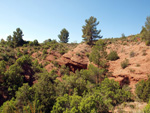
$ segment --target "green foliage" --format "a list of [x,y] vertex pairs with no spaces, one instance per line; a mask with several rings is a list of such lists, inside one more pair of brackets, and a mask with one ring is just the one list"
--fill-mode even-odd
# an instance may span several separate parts
[[105,50],[106,48],[105,49],[105,44],[103,40],[101,39],[97,41],[95,46],[92,48],[92,52],[90,54],[89,58],[90,62],[92,62],[97,65],[99,66],[97,67],[102,66],[100,65],[103,60],[105,60],[105,58],[107,54]]
[[38,46],[39,45],[38,40],[34,40],[33,42],[31,41],[29,41],[29,45],[32,46]]
[[58,82],[57,89],[57,95],[61,95],[61,96],[67,93],[67,94],[71,94],[70,95],[74,93],[74,90],[76,87],[78,95],[82,95],[84,91],[88,90],[87,89],[86,84],[86,80],[84,80],[81,76],[79,72],[76,72],[76,74],[73,74],[69,76],[65,75],[62,79],[64,80],[62,82]]
[[47,50],[45,48],[43,51],[43,55],[46,54],[47,54]]
[[52,41],[51,39],[48,39],[43,42],[45,44],[46,44]]
[[146,81],[142,80],[136,84],[136,90],[135,91],[137,96],[144,101],[147,102],[150,100],[150,81],[148,80]]
[[10,101],[7,101],[4,103],[3,104],[0,108],[0,112],[3,113],[16,113],[15,100],[13,97]]
[[107,106],[104,102],[103,98],[99,92],[93,92],[95,93],[88,94],[82,98],[81,103],[80,101],[80,106],[79,107],[80,113],[108,113],[109,110]]
[[40,64],[39,63],[37,59],[32,63],[32,67],[33,71],[38,73],[42,71],[42,67],[44,67]]
[[8,55],[5,53],[1,53],[2,58],[4,61],[8,61],[9,59]]
[[69,33],[65,28],[64,29],[63,28],[58,36],[59,40],[60,38],[60,42],[65,43],[67,43],[69,39],[68,36],[69,38]]
[[150,113],[150,100],[144,109],[144,113]]
[[126,39],[126,37],[124,33],[123,33],[121,37],[122,39]]
[[58,97],[54,106],[53,107],[53,111],[52,109],[51,113],[79,113],[79,111],[78,107],[80,102],[82,98],[82,97],[75,94],[71,96],[70,96],[67,94],[63,95],[65,96]]
[[32,61],[31,62],[31,57],[27,56],[29,55],[25,55],[21,57],[16,60],[16,63],[20,66],[22,66],[26,64],[31,65]]
[[124,70],[129,64],[129,60],[127,59],[126,59],[125,60],[121,62],[121,66]]
[[10,34],[7,38],[7,42],[10,47],[14,47],[12,40],[13,38]]
[[38,40],[34,40],[33,43],[36,47],[37,46],[39,45]]
[[134,57],[135,55],[134,51],[131,51],[130,53],[130,57]]
[[146,37],[149,41],[150,37],[150,16],[146,18],[145,27],[147,31]]
[[101,93],[103,98],[104,98],[106,106],[107,104],[109,108],[111,108],[116,105],[126,101],[130,101],[131,99],[131,92],[130,92],[125,89],[121,89],[121,88],[118,82],[113,81],[115,80],[111,80],[107,78],[105,80],[104,78],[104,82],[103,80],[100,86]]
[[145,40],[146,38],[147,31],[145,27],[143,26],[142,25],[142,29],[140,33],[141,35],[142,40]]
[[18,89],[18,91],[16,91],[16,106],[20,107],[19,108],[23,107],[23,106],[28,104],[29,102],[33,101],[34,96],[34,92],[33,88],[28,85],[28,83],[24,83],[23,86]]
[[93,112],[100,113],[107,113],[108,111],[108,107],[105,105],[101,96],[100,93],[89,94],[84,96],[82,99],[82,97],[77,95],[75,93],[71,96],[70,96],[67,94],[63,95],[65,96],[59,97],[58,97],[54,106],[53,107],[53,111],[52,109],[51,113],[92,113],[90,112],[95,113]]
[[28,49],[26,48],[24,48],[23,52],[24,56],[26,54],[28,54]]
[[64,65],[62,65],[60,69],[60,74],[63,75],[69,75],[70,74],[69,71],[69,67],[68,67]]
[[0,76],[3,75],[4,75],[4,73],[6,70],[6,63],[3,59],[1,62],[0,60]]
[[90,62],[92,62],[97,65],[99,66],[100,64],[100,57],[101,59],[100,53],[98,49],[93,48],[91,53],[89,57]]
[[83,34],[82,36],[84,41],[88,43],[88,44],[92,44],[93,41],[98,39],[103,37],[98,34],[102,31],[101,30],[97,30],[96,26],[100,23],[96,21],[98,20],[94,17],[92,15],[90,18],[85,20],[86,25],[84,26],[82,26],[82,30]]
[[[31,41],[29,41],[29,46],[33,46],[33,42]],[[28,45],[25,44],[22,46],[26,47]]]
[[17,57],[21,57],[23,54],[20,52],[18,52],[17,55]]
[[145,43],[147,46],[150,46],[150,40],[146,40]]
[[142,35],[142,39],[146,41],[146,45],[149,46],[150,44],[150,16],[146,18],[145,27],[142,27],[142,30],[140,34]]
[[7,44],[5,43],[7,42],[3,39],[1,39],[0,43],[3,45]]
[[88,69],[88,74],[86,75],[86,79],[93,83],[97,83],[95,84],[99,83],[104,79],[105,75],[104,75],[106,70],[104,69],[100,69],[96,67],[91,64],[90,64],[88,68],[89,70]]
[[116,51],[112,51],[108,54],[107,59],[113,61],[114,61],[118,59],[119,59],[119,57]]
[[54,79],[50,73],[45,72],[38,75],[39,79],[38,77],[38,83],[37,83],[34,85],[35,97],[36,100],[39,101],[40,105],[40,108],[41,110],[46,112],[46,113],[51,111],[54,103],[55,103],[56,95],[55,88],[53,84],[54,84]]
[[4,86],[7,86],[8,90],[8,92],[10,96],[11,97],[12,96],[13,98],[15,94],[15,90],[16,92],[21,85],[22,87],[23,81],[23,76],[21,76],[21,74],[23,71],[21,67],[20,66],[16,66],[16,64],[13,65],[12,64],[6,72],[5,71],[4,82]]
[[[131,93],[126,89],[120,87],[118,83],[113,80],[106,79],[99,85],[101,86],[96,89],[92,89],[92,91],[88,90],[91,91],[83,94],[85,95],[77,95],[78,93],[78,88],[76,88],[72,89],[74,93],[72,96],[69,92],[69,95],[64,93],[64,95],[60,96],[56,99],[56,102],[54,106],[53,105],[53,110],[50,112],[55,113],[59,112],[68,113],[68,112],[75,113],[96,113],[103,113],[107,112],[115,106],[121,103],[126,101],[130,101],[131,99]],[[66,82],[67,85],[65,86],[70,86],[70,84],[67,84],[69,82],[65,79],[62,79]],[[80,73],[77,73],[77,74],[79,78]],[[74,79],[68,79],[74,81]],[[73,85],[77,86],[79,85],[75,84]],[[65,87],[66,89],[68,88],[66,87]],[[63,90],[59,91],[62,92],[62,91]],[[70,78],[69,76],[68,78]]]
[[10,35],[7,37],[8,45],[12,47],[22,46],[24,44],[24,40],[22,39],[23,35],[23,33],[21,29],[19,28],[17,28],[16,31],[13,32],[13,36]]

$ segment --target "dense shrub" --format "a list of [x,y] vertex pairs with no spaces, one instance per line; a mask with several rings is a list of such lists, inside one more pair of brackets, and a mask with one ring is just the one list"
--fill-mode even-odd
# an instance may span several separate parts
[[33,87],[35,92],[36,100],[39,101],[40,105],[40,108],[43,112],[48,113],[51,111],[54,104],[55,103],[56,95],[54,84],[54,79],[56,78],[52,77],[55,75],[51,76],[53,75],[47,72],[43,72],[45,73],[41,73],[37,76],[39,77],[38,79],[38,83],[36,83]]
[[150,99],[149,101],[145,108],[144,109],[144,113],[150,113]]
[[21,74],[23,71],[21,67],[16,65],[16,64],[11,65],[9,68],[10,69],[5,72],[4,81],[3,85],[8,88],[9,95],[10,97],[14,97],[15,93],[15,90],[16,92],[21,85],[22,87],[23,81],[23,76]]
[[107,59],[113,61],[119,59],[119,57],[116,51],[112,51],[108,54]]
[[28,54],[28,49],[26,47],[23,51],[23,54]]
[[148,46],[150,46],[150,41],[148,40],[146,40],[145,44]]
[[27,56],[29,55],[25,55],[21,57],[16,60],[16,62],[19,66],[23,66],[25,64],[31,65],[32,61],[31,62],[31,57]]
[[45,48],[43,51],[43,55],[46,54],[47,54],[47,50]]
[[53,111],[52,109],[51,113],[65,113],[63,112],[68,113],[66,112],[76,113],[76,112],[80,113],[78,107],[80,102],[82,98],[83,97],[73,94],[75,95],[70,96],[67,94],[63,95],[65,96],[58,97],[54,106],[53,107]]
[[33,88],[28,85],[28,83],[24,83],[23,86],[18,89],[18,91],[16,91],[16,96],[15,94],[16,98],[16,104],[19,108],[22,107],[24,106],[22,105],[26,105],[30,102],[33,101],[34,96],[33,96],[35,92],[34,92]]
[[100,39],[100,40],[97,41],[95,46],[92,48],[92,52],[90,53],[89,58],[90,62],[92,62],[97,65],[98,65],[99,68],[101,66],[100,62],[105,59],[107,54],[106,50],[105,43],[104,41]]
[[130,57],[134,57],[135,55],[134,51],[131,51],[130,53]]
[[1,62],[0,60],[0,76],[3,75],[4,75],[4,73],[6,70],[6,63],[3,59]]
[[121,66],[124,70],[129,64],[129,60],[127,59],[126,59],[125,60],[121,62]]
[[21,52],[17,52],[17,57],[19,57],[23,55]]
[[2,58],[4,61],[8,61],[9,57],[6,53],[1,53]]
[[13,113],[17,112],[16,109],[15,103],[15,99],[13,97],[11,100],[4,102],[2,106],[0,108],[0,113]]
[[130,101],[132,96],[130,91],[129,91],[125,89],[120,87],[119,83],[114,81],[115,80],[111,80],[107,78],[105,80],[104,78],[104,82],[103,80],[100,86],[101,93],[104,99],[106,99],[105,102],[108,106],[110,108],[111,108],[116,105],[127,101]]
[[144,101],[147,102],[150,100],[150,81],[148,80],[146,81],[142,80],[136,84],[136,90],[135,91],[137,96]]
[[80,111],[80,113],[108,113],[109,109],[106,103],[105,102],[103,97],[100,92],[95,92],[91,94],[88,94],[84,97],[82,99],[80,103],[79,109]]
[[100,93],[94,92],[96,93],[90,94],[88,94],[83,97],[79,96],[75,94],[74,94],[71,96],[70,96],[67,94],[63,95],[65,96],[59,97],[58,97],[56,102],[54,106],[53,107],[53,111],[52,109],[51,113],[64,113],[62,112],[67,113],[67,112],[76,113],[95,113],[93,112],[100,113],[106,113],[108,112],[108,108],[106,104],[104,102],[102,97]]

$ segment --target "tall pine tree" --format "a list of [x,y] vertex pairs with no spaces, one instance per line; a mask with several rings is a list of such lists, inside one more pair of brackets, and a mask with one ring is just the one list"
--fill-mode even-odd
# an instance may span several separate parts
[[22,30],[19,28],[17,28],[16,31],[13,32],[13,36],[12,40],[14,44],[15,47],[20,46],[22,46],[24,42],[25,41],[21,38],[24,36]]
[[65,43],[67,43],[69,38],[68,39],[69,35],[69,33],[64,27],[64,30],[63,28],[58,36],[60,40],[60,42]]
[[82,36],[84,41],[88,43],[88,44],[92,44],[93,41],[99,39],[103,37],[98,34],[102,31],[101,30],[97,30],[96,26],[100,23],[96,21],[98,20],[92,16],[90,18],[85,20],[86,24],[86,25],[82,27],[83,36],[82,34]]

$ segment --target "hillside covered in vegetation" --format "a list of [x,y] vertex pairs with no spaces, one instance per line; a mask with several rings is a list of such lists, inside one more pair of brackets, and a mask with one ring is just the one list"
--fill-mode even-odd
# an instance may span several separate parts
[[121,38],[107,38],[102,39],[100,35],[101,30],[97,30],[96,26],[98,25],[97,19],[91,16],[89,19],[85,20],[85,24],[82,28],[83,36],[83,42],[79,43],[67,43],[69,39],[69,32],[63,28],[59,35],[60,43],[55,40],[47,39],[43,43],[39,43],[38,40],[28,41],[23,40],[23,31],[19,28],[14,31],[12,36],[8,36],[6,41],[2,39],[0,43],[0,112],[3,113],[72,113],[105,113],[114,112],[118,113],[125,112],[143,112],[147,113],[150,112],[150,70],[149,68],[150,64],[150,18],[148,16],[145,24],[140,33],[136,35],[126,36],[123,33]]

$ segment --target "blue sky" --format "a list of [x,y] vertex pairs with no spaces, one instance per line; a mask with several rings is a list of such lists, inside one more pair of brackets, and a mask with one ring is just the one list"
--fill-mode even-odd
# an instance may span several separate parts
[[66,28],[70,34],[69,38],[69,42],[82,42],[82,26],[85,25],[85,20],[92,16],[96,17],[100,23],[97,27],[97,29],[102,29],[100,34],[104,37],[102,38],[120,37],[123,32],[126,36],[129,35],[136,34],[140,32],[142,27],[145,23],[147,16],[150,16],[150,0],[1,0],[0,5],[0,38],[6,39],[8,35],[12,35],[16,28],[20,27],[24,34],[23,40],[32,40],[37,39],[40,43],[49,38],[59,40],[58,35],[63,28]]

